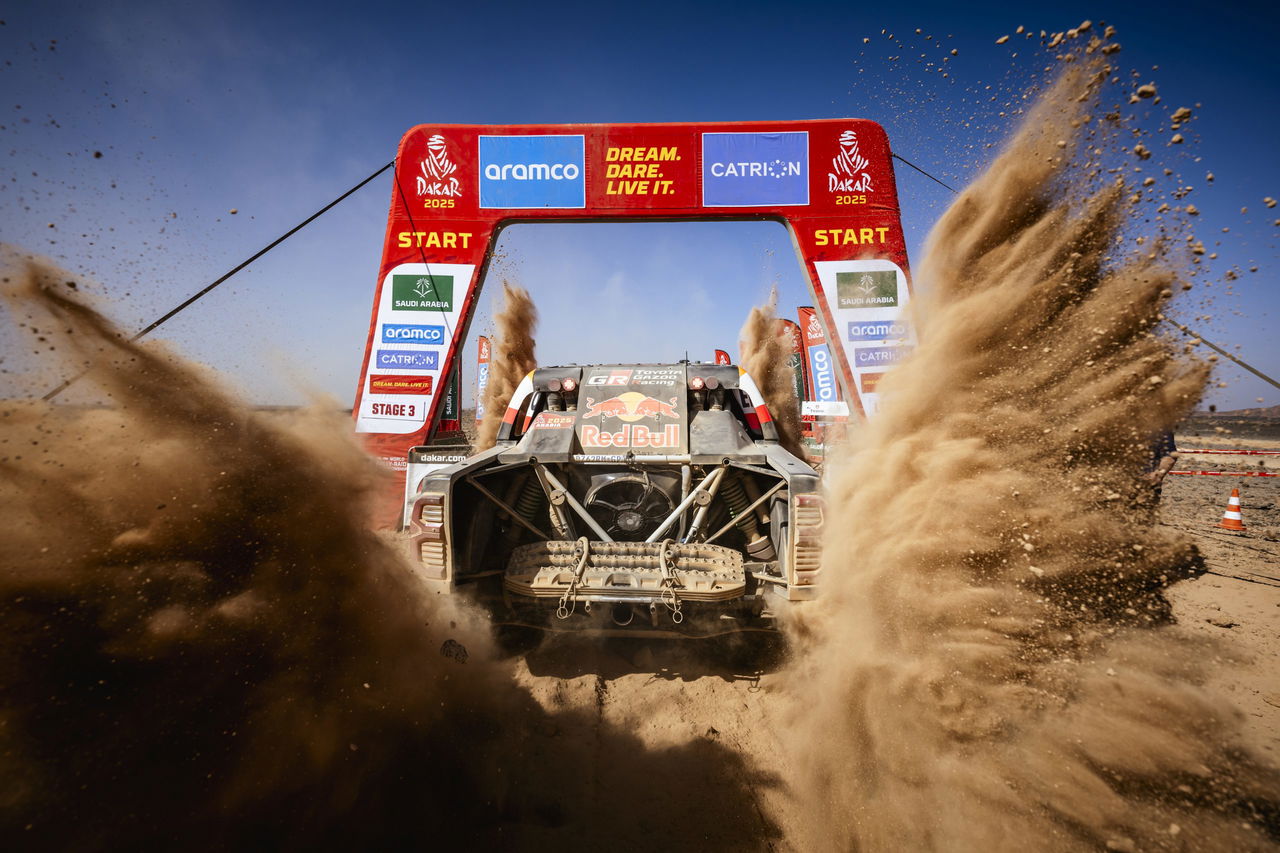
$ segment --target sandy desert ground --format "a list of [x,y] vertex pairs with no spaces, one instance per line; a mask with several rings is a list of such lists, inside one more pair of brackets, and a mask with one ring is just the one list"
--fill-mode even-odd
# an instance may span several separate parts
[[[516,678],[548,713],[576,712],[583,728],[549,733],[568,750],[580,753],[592,778],[583,782],[588,799],[578,804],[584,811],[617,810],[614,841],[644,839],[648,849],[790,849],[787,839],[799,837],[796,805],[778,776],[756,768],[784,771],[788,760],[779,734],[791,712],[780,689],[782,649],[753,650],[731,645],[591,639],[558,636],[510,660]],[[1178,528],[1194,539],[1207,561],[1208,574],[1173,585],[1169,593],[1178,630],[1212,639],[1212,685],[1229,696],[1243,717],[1246,742],[1269,764],[1280,764],[1280,560],[1280,482],[1272,478],[1177,476],[1168,478],[1161,507],[1161,523]],[[560,815],[525,840],[539,847],[557,841],[609,843],[610,838],[583,839],[572,815]],[[646,756],[669,755],[670,764],[637,768],[625,744],[596,734],[602,730],[627,731],[647,747]],[[1233,485],[1240,485],[1247,533],[1231,535],[1216,528]],[[637,781],[637,773],[666,774],[689,792],[687,797],[660,797],[663,786]],[[1216,446],[1202,436],[1186,435],[1179,440],[1188,446]],[[741,765],[726,762],[726,751],[748,759]],[[724,787],[726,773],[741,775],[732,786]],[[717,786],[724,788],[724,797],[707,796]]]

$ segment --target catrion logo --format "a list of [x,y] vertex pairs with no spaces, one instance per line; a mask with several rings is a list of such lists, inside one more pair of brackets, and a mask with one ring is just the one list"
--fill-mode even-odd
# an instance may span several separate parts
[[392,310],[439,311],[451,311],[453,296],[453,276],[433,275],[393,275],[392,290]]
[[737,207],[808,205],[808,132],[766,132],[762,133],[702,133],[703,172],[702,183],[704,206]]
[[896,271],[841,272],[836,274],[836,281],[839,305],[840,309],[875,307],[893,307],[898,305],[898,291]]
[[839,139],[840,151],[832,161],[832,171],[828,176],[828,186],[830,192],[868,192],[872,190],[871,175],[866,171],[870,161],[860,153],[856,133],[851,129],[841,134]]
[[382,343],[441,344],[444,340],[444,326],[408,324],[383,324],[382,331]]
[[880,367],[895,364],[903,360],[910,352],[910,347],[885,346],[887,347],[871,347],[854,349],[855,367]]
[[376,366],[381,369],[398,369],[435,370],[438,366],[438,353],[434,351],[378,349],[376,353]]
[[480,208],[585,208],[585,143],[583,135],[544,135],[540,136],[479,136]]
[[586,407],[581,416],[583,419],[598,416],[605,418],[616,417],[625,422],[633,422],[647,417],[656,418],[664,417],[681,418],[677,408],[678,398],[672,396],[669,403],[634,391],[630,391],[613,398],[597,402],[591,397],[585,397]]
[[458,166],[450,160],[446,140],[441,134],[435,134],[430,137],[427,144],[427,155],[420,163],[420,173],[416,177],[416,191],[418,196],[440,196],[455,197],[463,195],[459,179],[455,176]]
[[900,322],[892,321],[869,321],[855,322],[848,323],[848,341],[855,342],[874,341],[905,338],[906,334],[906,326]]

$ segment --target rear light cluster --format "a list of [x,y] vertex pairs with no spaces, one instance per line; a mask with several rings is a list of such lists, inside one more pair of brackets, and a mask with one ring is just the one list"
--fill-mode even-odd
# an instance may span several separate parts
[[417,547],[418,556],[421,563],[424,575],[433,578],[444,579],[448,573],[448,556],[444,520],[444,494],[428,493],[419,498],[415,506],[415,520],[412,540]]
[[710,409],[714,410],[723,409],[724,392],[720,381],[715,377],[703,377],[695,376],[690,378],[688,383],[692,398],[694,412]]
[[792,532],[794,547],[793,567],[796,585],[810,585],[815,582],[821,569],[822,537],[824,522],[824,502],[822,496],[815,494],[801,494],[794,497],[792,517]]
[[547,411],[575,411],[577,407],[577,397],[578,381],[571,377],[565,377],[548,380],[542,384],[540,390],[547,392]]
[[552,379],[546,383],[545,390],[552,392],[558,392],[573,393],[577,388],[577,381],[572,378],[566,378],[562,379]]

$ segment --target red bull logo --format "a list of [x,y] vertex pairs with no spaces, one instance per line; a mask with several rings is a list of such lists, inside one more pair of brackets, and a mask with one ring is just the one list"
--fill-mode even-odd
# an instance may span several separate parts
[[623,424],[618,431],[607,431],[590,423],[581,426],[581,443],[585,449],[614,448],[677,448],[681,442],[681,428],[679,424],[667,424],[661,429],[651,429],[643,424]]
[[589,397],[585,398],[586,407],[581,415],[583,419],[599,416],[606,418],[616,417],[625,422],[633,422],[646,418],[681,418],[677,407],[678,397],[671,397],[668,403],[632,390],[616,397],[598,402]]

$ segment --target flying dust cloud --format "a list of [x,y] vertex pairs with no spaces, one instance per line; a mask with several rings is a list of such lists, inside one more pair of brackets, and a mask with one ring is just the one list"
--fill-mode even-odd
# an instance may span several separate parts
[[477,658],[485,636],[421,595],[396,550],[365,527],[364,502],[383,476],[329,414],[267,420],[210,383],[204,373],[152,344],[133,346],[68,288],[57,269],[10,258],[5,284],[12,312],[69,364],[97,364],[88,378],[112,401],[109,408],[56,407],[31,401],[4,401],[0,488],[0,613],[6,636],[0,647],[0,838],[48,849],[285,843],[305,847],[338,837],[387,842],[412,838],[400,810],[437,820],[481,819],[497,798],[489,744],[515,693]]
[[[543,709],[494,653],[487,626],[466,605],[426,593],[395,540],[369,531],[367,504],[385,489],[384,472],[364,453],[331,405],[289,416],[252,411],[212,381],[207,371],[154,343],[131,345],[51,266],[9,254],[2,274],[12,317],[24,325],[22,340],[65,368],[95,367],[81,382],[108,398],[108,406],[56,406],[14,397],[0,402],[0,625],[0,847],[7,849],[410,849],[432,844],[471,849],[569,849],[643,837],[664,848],[741,849],[761,836],[749,787],[770,782],[733,749],[708,741],[652,747],[587,708]],[[726,827],[711,840],[700,828],[710,808],[670,789],[672,775],[717,795],[713,812]],[[605,786],[590,769],[603,762],[626,770],[621,781]]]
[[801,426],[792,369],[789,360],[793,351],[791,335],[776,314],[777,292],[774,287],[766,304],[753,307],[739,334],[741,366],[757,383],[774,420],[782,446],[797,457],[805,458],[801,442]]
[[884,380],[882,411],[852,436],[847,454],[827,475],[829,516],[821,598],[794,629],[798,657],[791,675],[797,798],[811,808],[807,847],[864,850],[1155,849],[1270,849],[1277,826],[1277,777],[1235,746],[1236,712],[1201,686],[1212,651],[1174,633],[1160,590],[1202,568],[1197,552],[1181,536],[1154,526],[1150,490],[1140,474],[1154,438],[1193,409],[1207,380],[1206,368],[1177,356],[1156,325],[1178,279],[1150,253],[1132,254],[1120,245],[1128,208],[1119,184],[1080,193],[1096,152],[1100,61],[1072,66],[1044,96],[1002,155],[958,198],[932,231],[917,278],[922,293],[917,352]]
[[503,307],[494,317],[496,332],[494,337],[489,376],[484,397],[485,416],[477,428],[476,452],[493,447],[512,394],[525,376],[537,366],[534,335],[537,324],[537,310],[528,292],[522,287],[503,281]]

